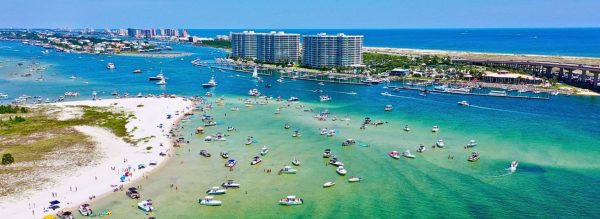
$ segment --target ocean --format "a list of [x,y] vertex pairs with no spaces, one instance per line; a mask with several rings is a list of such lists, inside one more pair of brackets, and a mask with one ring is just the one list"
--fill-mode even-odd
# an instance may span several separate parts
[[[598,140],[600,135],[600,97],[552,96],[550,100],[533,100],[440,94],[433,94],[423,97],[412,91],[393,92],[382,85],[368,86],[329,84],[321,86],[314,82],[286,80],[279,84],[274,77],[264,77],[265,83],[257,83],[244,73],[212,71],[208,68],[191,66],[190,61],[198,57],[206,61],[225,56],[225,51],[177,44],[173,45],[175,50],[189,52],[194,55],[181,58],[154,58],[55,53],[41,54],[42,49],[13,42],[0,42],[0,91],[16,98],[22,94],[55,98],[67,91],[79,91],[82,96],[73,99],[90,99],[94,90],[103,98],[110,98],[112,91],[149,94],[203,95],[208,91],[200,86],[214,74],[219,86],[211,90],[216,94],[210,101],[223,96],[226,102],[224,106],[215,105],[208,114],[216,118],[219,125],[205,129],[207,134],[226,133],[227,126],[234,126],[238,131],[230,132],[226,142],[205,142],[201,136],[191,134],[202,124],[200,112],[183,122],[183,129],[177,130],[191,142],[175,151],[171,160],[147,179],[133,184],[141,186],[142,198],[154,200],[156,218],[350,218],[354,217],[369,218],[596,218],[600,211],[597,201],[600,194],[600,169]],[[90,203],[96,212],[104,210],[113,212],[111,218],[148,218],[124,192],[115,192]],[[256,88],[267,95],[285,98],[296,95],[304,106],[294,104],[274,115],[281,102],[247,107],[237,98],[247,98],[248,89]],[[198,201],[210,187],[219,185],[228,178],[242,184],[241,189],[229,189],[226,195],[216,196],[224,205],[219,207],[199,206]],[[332,149],[348,170],[347,176],[339,176],[321,155],[326,148]],[[32,60],[46,67],[43,82],[34,81],[39,73],[29,78],[20,77],[20,72],[26,72]],[[276,171],[292,162],[293,158],[303,161],[296,175],[277,175]],[[288,195],[295,195],[304,199],[305,205],[290,207],[279,206],[277,201]],[[393,150],[402,151],[408,149],[416,155],[415,159],[391,159],[386,153]],[[224,166],[225,160],[217,155],[226,150],[239,162],[232,172]],[[168,85],[161,87],[146,79],[162,70],[168,78]],[[262,163],[255,166],[248,164],[264,144],[270,148]],[[358,128],[366,116],[385,123],[379,127],[369,126],[365,131]],[[317,121],[313,116],[326,108],[338,121]],[[318,131],[324,127],[336,129],[335,137],[321,136]],[[480,151],[482,158],[476,162],[468,162],[467,157],[473,151]],[[506,169],[514,159],[520,162],[518,170],[511,175]],[[333,98],[331,102],[320,102],[317,88]],[[341,143],[346,138],[355,138],[358,144],[342,148]],[[470,150],[462,147],[474,138],[480,145]],[[439,139],[444,139],[446,147],[442,149],[430,147]],[[364,180],[357,183],[347,183],[348,176],[359,176]],[[197,153],[204,148],[214,155],[210,158],[202,157]],[[332,180],[338,184],[324,190],[323,182]],[[257,142],[249,147],[243,144],[252,135]],[[104,68],[108,62],[116,63],[117,69],[111,71]],[[470,102],[472,107],[458,107],[457,102],[463,100]],[[420,143],[429,147],[424,153],[415,152]],[[392,112],[384,112],[383,107],[388,104],[395,106]],[[440,132],[433,134],[430,130],[433,125],[440,125]],[[300,130],[302,137],[291,137],[292,130]],[[136,67],[145,71],[140,74],[131,74]],[[282,127],[286,122],[293,126],[288,131]],[[412,127],[410,132],[403,132],[404,125]],[[386,90],[395,96],[381,96]],[[264,88],[266,83],[272,83],[273,88]],[[239,107],[240,111],[230,111],[231,107]],[[67,78],[73,75],[77,76],[76,81]],[[273,173],[265,173],[264,169],[272,169]],[[21,67],[16,66],[18,62],[26,63]],[[169,187],[176,184],[178,191]]]

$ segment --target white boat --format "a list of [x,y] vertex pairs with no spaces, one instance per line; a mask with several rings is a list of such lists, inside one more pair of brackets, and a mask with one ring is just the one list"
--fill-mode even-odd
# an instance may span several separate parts
[[435,125],[437,126],[433,126],[431,130],[433,132],[438,132],[439,130],[439,126]]
[[79,206],[79,212],[82,214],[80,215],[86,216],[90,216],[94,213],[93,212],[90,205],[86,203]]
[[143,97],[142,93],[140,91],[137,95],[138,99],[139,98]]
[[222,185],[222,187],[227,188],[240,188],[241,185],[237,183],[233,183],[235,182],[232,180],[228,180],[227,182],[223,182]]
[[386,96],[391,96],[393,95],[388,92],[382,92],[381,95]]
[[347,170],[343,167],[345,166],[339,166],[336,168],[336,172],[340,175],[342,175],[342,176],[347,174]]
[[331,101],[331,97],[327,95],[323,95],[321,96],[320,97],[320,101],[322,102]]
[[280,173],[287,174],[296,174],[297,172],[297,170],[292,168],[293,167],[288,166],[284,166],[280,171]]
[[214,80],[214,76],[212,76],[210,80],[206,83],[202,84],[203,88],[205,88],[216,87],[217,85],[216,81]]
[[225,167],[234,167],[236,165],[237,161],[233,159],[231,159],[227,161],[225,165]]
[[510,172],[515,172],[519,164],[518,161],[515,161],[511,162],[511,164],[509,168]]
[[407,158],[415,158],[415,155],[411,154],[410,150],[407,149],[407,150],[402,153],[402,157],[403,156]]
[[444,139],[438,139],[437,143],[436,141],[436,146],[440,148],[443,148],[445,145],[444,141],[442,140]]
[[323,154],[323,158],[329,158],[331,155],[331,149],[325,149]]
[[255,66],[253,71],[252,78],[259,79],[261,78],[258,76],[258,70],[256,66]]
[[457,105],[462,106],[470,106],[470,104],[466,101],[464,100],[457,103],[459,104]]
[[319,82],[318,85],[324,86],[325,84],[323,82]]
[[248,95],[253,96],[260,96],[261,93],[256,89],[251,89],[250,91],[249,89]]
[[162,69],[160,73],[153,77],[150,77],[147,79],[152,80],[161,80],[165,79],[164,74],[163,76]]
[[73,75],[68,78],[74,80],[78,78],[74,75]]
[[284,205],[299,205],[303,204],[303,200],[300,198],[295,197],[297,196],[290,195],[285,198],[280,200],[279,203],[279,204]]
[[468,159],[468,161],[473,162],[479,160],[480,156],[480,153],[478,152],[472,152]]
[[300,137],[301,135],[299,131],[297,130],[295,130],[292,135],[292,137]]
[[403,130],[407,132],[411,131],[410,130],[410,127],[409,129],[408,125],[405,125],[404,129]]
[[288,101],[294,102],[299,100],[299,98],[293,96],[289,98]]
[[329,181],[327,183],[326,181],[323,185],[324,189],[325,188],[331,187],[335,185],[335,182]]
[[333,158],[329,161],[329,165],[330,164],[334,166],[342,166],[345,164],[341,162],[334,156],[334,158]]
[[114,63],[108,63],[106,67],[108,69],[115,69],[116,67]]
[[384,109],[384,111],[392,111],[393,110],[393,106],[391,105],[386,105]]
[[474,140],[470,140],[469,142],[465,147],[465,149],[477,146],[479,144]]
[[3,99],[8,98],[8,94],[0,93],[0,99]]
[[349,178],[348,181],[349,182],[351,183],[356,182],[360,182],[362,179],[359,177],[353,176]]
[[251,165],[255,165],[261,162],[262,161],[259,156],[255,156],[251,162]]
[[301,163],[300,160],[296,159],[295,158],[292,162],[293,165],[296,166],[300,166]]
[[218,200],[215,200],[213,196],[205,196],[204,198],[199,201],[201,205],[212,206],[218,206],[222,205],[222,202]]
[[261,156],[265,156],[268,152],[269,151],[267,147],[265,146],[262,147],[260,152]]
[[278,81],[276,82],[283,83],[283,78],[280,78],[276,80]]
[[392,152],[388,152],[388,155],[393,158],[395,159],[399,159],[400,157],[400,153],[397,151],[390,151]]
[[138,203],[138,208],[146,212],[150,212],[154,210],[154,209],[153,205],[152,200],[148,199]]
[[490,91],[488,95],[493,96],[507,96],[507,95],[506,91],[502,91],[504,90],[500,91],[499,91],[494,90]]
[[133,70],[134,75],[135,74],[138,74],[142,72],[142,70],[140,69],[137,69]]
[[206,193],[210,195],[218,195],[225,194],[227,190],[223,188],[217,187],[212,187],[211,189],[207,190],[207,192]]

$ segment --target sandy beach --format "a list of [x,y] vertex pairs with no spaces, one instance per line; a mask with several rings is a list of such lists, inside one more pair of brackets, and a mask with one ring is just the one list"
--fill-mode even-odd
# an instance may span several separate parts
[[[126,188],[128,183],[147,175],[151,171],[161,165],[169,156],[173,145],[169,133],[172,127],[189,112],[193,109],[194,105],[193,101],[182,98],[130,98],[126,99],[108,99],[93,101],[76,101],[53,104],[64,110],[58,115],[61,120],[81,116],[81,111],[72,106],[85,106],[112,107],[116,110],[122,110],[134,116],[128,120],[126,127],[133,139],[144,139],[136,145],[128,143],[104,128],[85,126],[75,126],[76,130],[92,137],[102,154],[90,155],[100,157],[97,165],[92,165],[79,168],[74,172],[68,174],[48,173],[55,181],[46,183],[44,189],[35,191],[29,191],[24,194],[15,194],[0,201],[0,211],[3,218],[40,218],[48,214],[54,214],[61,209],[47,210],[50,201],[57,200],[61,202],[60,208],[73,211],[77,211],[79,205],[121,187]],[[145,165],[144,169],[138,169],[139,164]],[[127,177],[121,179],[125,172],[129,172]],[[148,165],[151,161],[156,162],[158,165]],[[162,151],[167,156],[159,156]],[[168,113],[173,117],[167,118]],[[158,126],[162,123],[162,128]]]

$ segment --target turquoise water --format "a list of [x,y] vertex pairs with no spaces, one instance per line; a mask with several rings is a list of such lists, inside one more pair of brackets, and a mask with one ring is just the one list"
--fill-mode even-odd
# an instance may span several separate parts
[[[596,159],[600,154],[597,144],[600,132],[600,99],[595,97],[552,97],[549,101],[434,94],[424,97],[410,91],[392,93],[398,97],[382,96],[383,86],[360,86],[328,84],[320,86],[313,82],[297,81],[275,82],[275,78],[264,78],[274,86],[269,89],[252,81],[243,73],[215,72],[219,87],[213,90],[217,96],[225,95],[226,104],[206,113],[214,116],[220,125],[207,128],[207,134],[223,133],[230,124],[239,130],[230,135],[227,142],[204,143],[203,136],[189,136],[201,122],[198,114],[183,122],[180,132],[192,142],[177,150],[177,155],[147,180],[140,180],[142,197],[155,200],[157,218],[188,218],[209,217],[232,218],[279,218],[283,217],[316,218],[382,217],[387,218],[410,217],[433,218],[483,217],[596,218],[600,211],[596,202],[600,192],[600,162]],[[149,58],[50,53],[44,56],[38,48],[2,41],[0,49],[0,92],[16,97],[24,93],[33,96],[55,97],[67,91],[79,91],[83,95],[78,99],[89,99],[93,90],[108,98],[113,90],[135,94],[139,92],[159,94],[164,92],[185,95],[203,95],[206,91],[199,86],[210,78],[211,70],[192,66],[189,62],[197,57],[207,60],[225,55],[222,51],[175,44],[176,49],[195,53],[189,58]],[[127,198],[121,191],[92,202],[94,209],[110,209],[113,213],[112,218],[148,218],[136,207],[136,201]],[[246,108],[238,98],[246,98],[247,90],[255,87],[268,95],[287,97],[298,96],[307,109],[312,108],[315,112],[305,112],[295,103],[277,116],[273,112],[285,103],[278,102]],[[243,185],[241,189],[230,189],[226,195],[215,196],[225,204],[220,207],[204,207],[197,203],[207,189],[220,184],[224,179],[234,179]],[[35,60],[49,66],[44,75],[47,81],[37,82],[32,78],[22,78],[11,73],[27,70],[15,66],[18,61],[32,61],[32,56],[36,56]],[[329,148],[345,163],[349,173],[344,177],[337,175],[321,156],[324,148]],[[296,175],[277,175],[276,171],[295,158],[302,160]],[[305,199],[303,206],[287,207],[276,205],[279,199],[292,194]],[[169,84],[165,89],[147,81],[147,77],[155,75],[161,68],[167,76]],[[418,158],[393,160],[386,153],[393,150],[402,151],[409,148]],[[315,113],[326,108],[338,117],[338,121],[320,122],[313,118]],[[419,144],[432,145],[439,138],[443,138],[447,146],[443,149],[430,149],[421,154],[415,151]],[[229,151],[238,164],[232,172],[223,166],[226,161],[217,155],[222,151]],[[264,144],[271,149],[258,166],[249,166],[252,157],[257,155]],[[358,128],[366,116],[388,123],[377,127],[369,126],[365,131]],[[320,103],[314,89],[322,89],[334,99],[331,103]],[[478,162],[470,163],[465,160],[472,149],[481,152],[482,158]],[[319,128],[334,128],[339,131],[335,137],[319,136]],[[353,138],[369,147],[356,145],[342,148],[340,143],[346,138]],[[519,169],[512,175],[505,170],[513,159],[520,162]],[[467,150],[462,148],[471,138],[480,142],[476,148]],[[363,177],[363,182],[350,184],[345,181],[352,175]],[[474,107],[458,107],[455,102],[467,99]],[[243,145],[248,136],[253,136],[258,142],[251,146]],[[114,62],[118,67],[113,72],[105,69],[106,62]],[[203,148],[214,156],[206,159],[197,154]],[[325,189],[321,185],[328,180],[336,181],[336,186]],[[394,112],[383,112],[385,104],[394,104]],[[302,137],[292,139],[291,132],[296,129],[301,131]],[[432,125],[440,125],[440,133],[430,132]],[[130,72],[141,67],[145,72],[136,76]],[[293,125],[291,130],[282,129],[285,122]],[[408,133],[401,130],[407,124],[413,129]],[[79,78],[73,81],[66,78],[74,74]],[[241,111],[230,111],[230,107],[239,107]],[[345,117],[351,118],[347,123],[339,120]],[[355,91],[358,95],[350,95],[343,93]],[[178,190],[170,189],[171,184],[177,185]],[[273,173],[264,173],[269,167]],[[450,153],[455,159],[447,159]]]

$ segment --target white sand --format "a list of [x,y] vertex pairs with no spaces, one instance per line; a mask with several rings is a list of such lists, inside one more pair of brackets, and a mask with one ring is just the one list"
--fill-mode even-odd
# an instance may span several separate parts
[[[106,129],[97,127],[83,126],[74,127],[79,131],[92,137],[103,154],[99,165],[83,167],[69,175],[59,175],[53,176],[56,180],[41,191],[32,191],[27,194],[16,194],[12,197],[0,199],[0,218],[41,218],[45,215],[55,213],[60,210],[43,212],[43,209],[48,207],[50,201],[57,200],[61,202],[60,206],[67,210],[77,211],[79,204],[88,202],[91,195],[97,197],[113,191],[111,185],[122,185],[127,188],[127,182],[140,178],[157,167],[148,165],[149,161],[156,160],[160,166],[168,156],[159,156],[159,152],[164,151],[169,153],[172,146],[172,140],[167,136],[175,122],[184,117],[184,113],[193,109],[193,101],[180,98],[131,98],[127,99],[110,99],[94,101],[84,101],[66,102],[54,104],[76,114],[81,113],[65,105],[109,106],[117,102],[115,108],[124,110],[135,115],[126,126],[133,136],[133,140],[153,136],[147,143],[142,142],[137,146],[130,145]],[[123,183],[119,179],[123,174],[122,170],[131,165],[133,175]],[[146,164],[146,169],[137,170],[138,164]],[[74,117],[68,114],[60,114],[61,117]],[[166,118],[167,113],[173,115],[171,119]],[[59,194],[56,198],[51,196],[53,192]],[[146,146],[153,146],[150,151],[146,150]],[[164,125],[162,129],[157,126],[162,123]],[[180,111],[179,115],[175,115],[176,111]],[[137,107],[140,103],[144,107]],[[110,169],[115,166],[115,170]],[[164,144],[161,148],[160,143]]]

